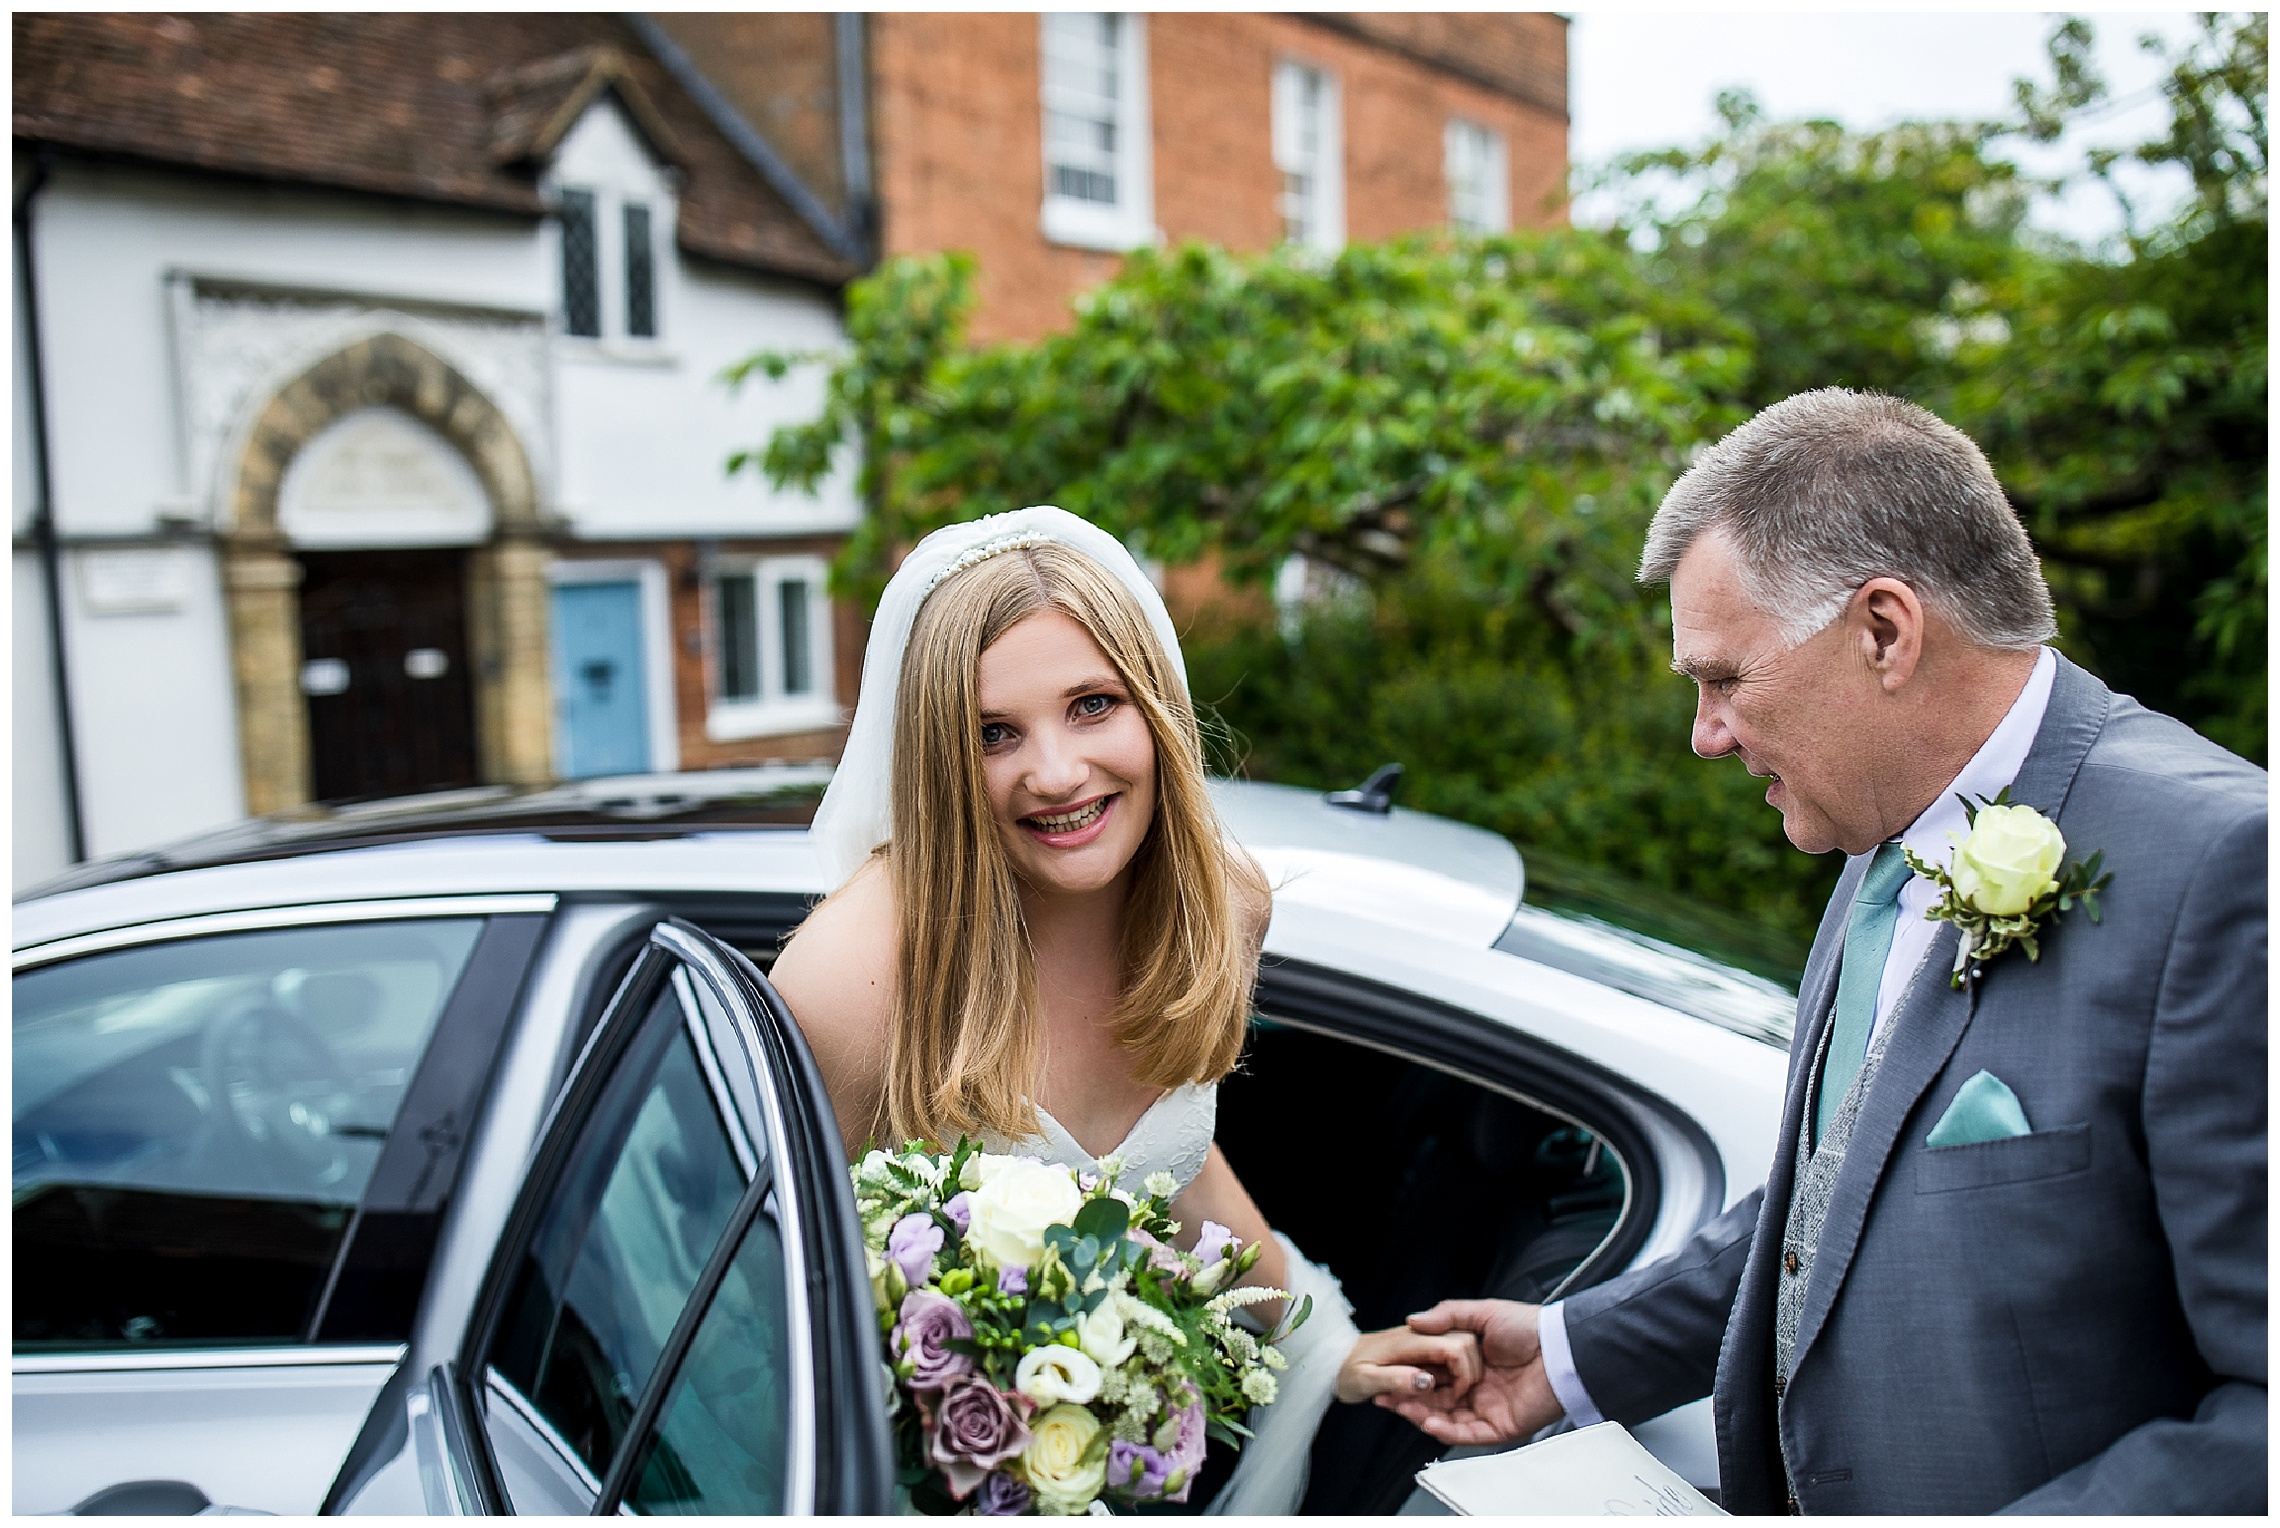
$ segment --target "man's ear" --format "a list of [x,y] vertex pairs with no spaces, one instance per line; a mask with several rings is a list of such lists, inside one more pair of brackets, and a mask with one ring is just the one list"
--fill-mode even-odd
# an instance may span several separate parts
[[1847,615],[1859,653],[1889,694],[1908,684],[1922,656],[1925,633],[1925,613],[1921,600],[1904,581],[1880,576],[1861,585],[1848,605]]

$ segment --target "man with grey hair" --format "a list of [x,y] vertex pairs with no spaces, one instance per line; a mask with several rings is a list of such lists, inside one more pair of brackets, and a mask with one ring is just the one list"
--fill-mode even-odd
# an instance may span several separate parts
[[1799,849],[1850,855],[1803,976],[1779,1148],[1767,1181],[1665,1260],[1546,1307],[1452,1301],[1409,1319],[1419,1333],[1477,1332],[1489,1369],[1478,1383],[1380,1399],[1440,1439],[1465,1444],[1521,1439],[1560,1419],[1638,1423],[1708,1393],[1717,1423],[1722,1503],[1733,1512],[2264,1512],[2266,1500],[2266,775],[2106,686],[2050,649],[2052,607],[2031,547],[1986,462],[1967,437],[1913,404],[1832,388],[1772,406],[1707,452],[1668,494],[1650,530],[1641,578],[1670,582],[1675,668],[1698,686],[1695,752],[1741,757]]

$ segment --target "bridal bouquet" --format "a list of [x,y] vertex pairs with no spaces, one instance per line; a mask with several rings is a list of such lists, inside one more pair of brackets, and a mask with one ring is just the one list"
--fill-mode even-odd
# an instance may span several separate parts
[[[1248,1408],[1274,1401],[1282,1353],[1233,1318],[1243,1306],[1284,1298],[1282,1291],[1233,1285],[1259,1255],[1209,1220],[1191,1253],[1169,1245],[1179,1228],[1165,1213],[1176,1186],[1169,1174],[1151,1174],[1138,1197],[1116,1186],[1119,1162],[1106,1158],[1097,1177],[1030,1157],[987,1154],[963,1138],[954,1152],[931,1155],[914,1142],[898,1154],[873,1150],[852,1171],[892,1382],[890,1405],[902,1487],[918,1511],[1069,1515],[1108,1510],[1106,1503],[1185,1502],[1212,1437],[1239,1448]],[[1283,1336],[1307,1318],[1311,1300],[1292,1314]]]

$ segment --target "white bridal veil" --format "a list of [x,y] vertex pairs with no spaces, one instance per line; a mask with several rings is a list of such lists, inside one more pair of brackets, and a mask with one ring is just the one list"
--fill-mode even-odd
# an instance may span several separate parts
[[945,527],[925,537],[904,561],[886,587],[870,633],[856,712],[842,759],[813,820],[811,836],[834,889],[846,881],[878,845],[892,837],[891,777],[896,697],[903,660],[917,612],[928,594],[950,575],[998,553],[1029,545],[1062,544],[1085,554],[1125,585],[1139,602],[1184,686],[1186,674],[1177,635],[1160,595],[1131,553],[1111,534],[1055,506],[1038,505]]

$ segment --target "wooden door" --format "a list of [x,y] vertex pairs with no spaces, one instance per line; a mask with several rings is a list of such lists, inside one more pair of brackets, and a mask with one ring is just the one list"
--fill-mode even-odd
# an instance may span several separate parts
[[564,779],[646,772],[650,767],[648,700],[641,623],[641,590],[636,580],[557,584],[552,594],[550,632],[554,648],[553,687],[558,719],[560,772]]
[[471,682],[467,656],[464,551],[455,550],[394,550],[301,554],[302,687],[309,717],[313,793],[318,800],[366,799],[477,783]]

